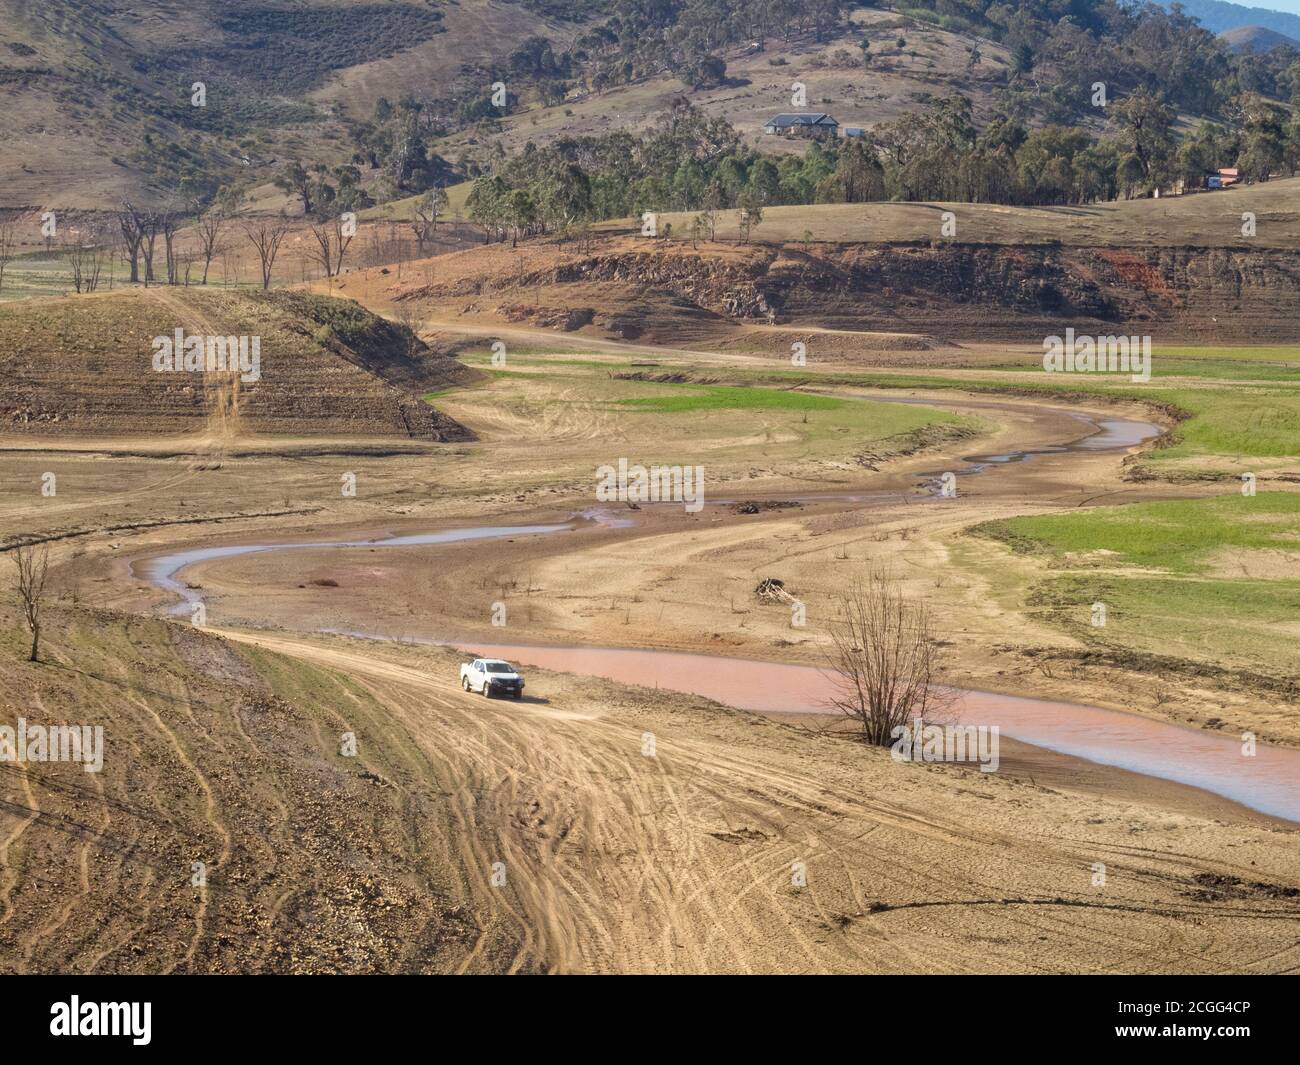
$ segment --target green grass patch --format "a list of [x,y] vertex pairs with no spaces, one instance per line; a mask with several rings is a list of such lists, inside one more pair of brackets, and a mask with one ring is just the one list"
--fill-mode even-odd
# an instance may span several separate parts
[[1041,550],[1061,556],[1106,552],[1105,563],[1120,562],[1184,574],[1205,572],[1213,553],[1223,549],[1253,549],[1300,550],[1300,493],[1269,492],[1247,497],[1237,493],[1206,499],[1148,503],[1074,511],[1060,514],[1022,517],[981,524],[976,531],[1002,540],[1021,550]]
[[[1300,551],[1300,494],[1275,492],[1249,497],[1236,494],[1197,500],[1134,504],[986,522],[972,532],[1003,541],[1017,551],[1050,555],[1059,571],[1036,583],[1025,605],[1087,644],[1200,661],[1246,663],[1268,674],[1294,671],[1294,642],[1300,632],[1300,573],[1286,566],[1286,557]],[[1105,604],[1105,625],[1093,627],[1092,603]],[[1253,551],[1257,567],[1249,576]]]
[[1235,361],[1254,361],[1292,363],[1300,371],[1300,346],[1290,345],[1260,345],[1255,346],[1159,346],[1153,349],[1153,359],[1172,358],[1214,361],[1228,360]]
[[792,391],[739,386],[709,385],[676,385],[673,392],[655,396],[620,399],[619,406],[652,412],[672,414],[724,410],[832,411],[841,409],[850,401],[837,398]]
[[1219,619],[1230,616],[1264,625],[1286,623],[1300,616],[1300,581],[1265,581],[1234,579],[1188,579],[1071,575],[1053,581],[1050,605],[1066,609],[1076,607],[1079,619],[1089,619],[1091,603],[1101,601],[1107,605],[1107,626],[1128,624],[1139,618],[1184,626],[1198,621],[1197,629],[1209,638],[1221,630]]
[[1252,458],[1284,458],[1300,456],[1300,390],[1263,389],[1159,390],[1152,395],[1189,413],[1191,417],[1177,427],[1174,444],[1148,455],[1152,462],[1166,462],[1211,456],[1233,459]]
[[[1153,379],[1190,378],[1201,380],[1286,382],[1300,384],[1300,349],[1274,347],[1255,349],[1156,349],[1151,359],[1151,375]],[[1001,373],[1030,373],[1041,370],[1041,361],[1035,357],[1027,357],[1021,360],[989,366],[988,370]],[[1120,386],[1131,384],[1128,374],[1117,373],[1098,377],[1097,383],[1105,387],[1111,382]],[[1083,377],[1083,375],[1063,375],[1067,377]]]
[[[1268,672],[1276,672],[1280,662],[1294,662],[1294,633],[1285,629],[1300,616],[1300,581],[1265,580],[1070,574],[1052,578],[1037,585],[1031,598],[1031,606],[1048,609],[1053,619],[1071,634],[1090,643],[1196,659],[1249,661]],[[1089,624],[1094,602],[1105,603],[1107,614],[1104,628]]]
[[982,380],[938,374],[847,372],[809,374],[795,370],[737,370],[709,371],[732,382],[773,385],[799,382],[814,385],[890,389],[896,388],[955,389],[976,393],[1027,394],[1068,402],[1073,397],[1097,398],[1148,403],[1186,416],[1174,431],[1169,446],[1147,452],[1143,462],[1173,464],[1186,460],[1229,460],[1290,458],[1300,456],[1300,388],[1234,385],[1219,388],[1159,387],[1084,375],[1052,374],[1052,380]]

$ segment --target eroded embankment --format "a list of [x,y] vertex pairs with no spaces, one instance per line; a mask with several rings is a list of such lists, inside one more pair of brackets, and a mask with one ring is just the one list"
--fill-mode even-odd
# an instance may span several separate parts
[[[422,394],[472,379],[475,372],[423,344],[410,330],[379,317],[349,301],[289,292],[233,292],[159,287],[64,300],[15,303],[0,308],[0,433],[58,436],[103,434],[204,432],[227,441],[243,433],[382,436],[441,441],[472,439],[473,433],[421,400]],[[206,363],[216,339],[245,359],[236,371],[209,370]]]
[[796,245],[639,244],[630,238],[610,238],[581,254],[564,245],[530,244],[523,261],[490,247],[441,258],[436,281],[402,290],[400,297],[455,302],[458,313],[483,313],[565,331],[591,326],[624,339],[661,337],[670,325],[680,337],[694,338],[729,323],[770,321],[863,331],[923,334],[950,339],[1040,338],[1069,324],[1102,332],[1157,332],[1164,338],[1270,341],[1294,338],[1300,302],[1300,272],[1293,252],[1277,249],[962,244],[957,242]]

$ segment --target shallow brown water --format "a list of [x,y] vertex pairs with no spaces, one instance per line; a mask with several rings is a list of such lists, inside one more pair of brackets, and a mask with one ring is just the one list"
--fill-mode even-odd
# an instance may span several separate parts
[[[1300,823],[1300,751],[1257,745],[1254,756],[1243,756],[1240,738],[1185,727],[1129,713],[1085,705],[970,690],[959,691],[956,713],[962,725],[995,725],[1007,736],[1061,753],[1205,789],[1265,813]],[[833,676],[817,667],[674,652],[584,647],[541,647],[525,645],[483,645],[457,644],[461,649],[522,664],[704,696],[727,705],[760,712],[825,713],[835,685]]]

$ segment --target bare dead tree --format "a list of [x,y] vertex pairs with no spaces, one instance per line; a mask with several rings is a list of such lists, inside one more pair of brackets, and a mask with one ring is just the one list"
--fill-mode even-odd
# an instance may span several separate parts
[[176,238],[181,225],[188,213],[179,192],[174,191],[169,194],[165,203],[153,216],[158,233],[162,236],[164,247],[164,262],[167,285],[178,285],[182,279]]
[[147,212],[139,214],[139,222],[141,234],[140,249],[144,267],[144,281],[146,288],[149,282],[155,280],[154,265],[155,248],[160,225],[160,216],[155,212]]
[[211,263],[216,254],[221,233],[228,219],[227,215],[221,210],[214,208],[202,214],[197,222],[197,229],[200,245],[200,256],[203,262],[201,283],[206,286]]
[[271,221],[250,222],[244,226],[244,232],[254,247],[260,262],[263,291],[269,289],[273,266],[281,244],[288,231],[288,224],[283,218]]
[[408,242],[399,233],[399,228],[396,222],[390,222],[388,228],[388,237],[389,257],[388,261],[395,262],[397,269],[397,279],[401,279],[403,266],[409,257],[408,252]]
[[123,239],[124,259],[130,264],[130,282],[139,282],[139,260],[144,234],[141,213],[128,201],[123,201],[122,207],[117,213],[117,219]]
[[316,243],[316,249],[308,249],[307,256],[322,267],[326,279],[340,274],[345,253],[353,239],[355,230],[345,222],[344,218],[340,215],[325,223],[311,225],[311,231]]
[[3,290],[4,275],[9,262],[16,256],[17,242],[13,223],[0,224],[0,290]]
[[114,265],[121,255],[121,233],[109,222],[105,222],[99,232],[102,252],[102,264],[104,272],[104,280],[110,290],[114,287],[115,273]]
[[197,218],[196,229],[199,238],[200,254],[203,264],[201,284],[207,285],[211,264],[219,250],[224,250],[220,243],[220,237],[227,224],[243,211],[244,193],[236,188],[225,188],[217,195],[216,202],[204,210],[200,201],[193,203],[193,212]]
[[307,258],[320,265],[327,280],[333,276],[334,270],[334,234],[328,224],[312,224],[310,228],[316,243],[315,249],[309,246],[306,253]]
[[41,632],[40,613],[44,597],[48,563],[48,545],[40,545],[39,549],[33,545],[25,545],[14,549],[11,556],[15,562],[17,573],[17,589],[22,605],[25,621],[32,637],[29,661],[38,662],[39,641]]
[[907,599],[898,580],[877,569],[853,583],[838,599],[838,615],[830,627],[833,646],[829,655],[836,691],[829,704],[861,726],[862,739],[870,745],[890,746],[896,729],[916,720],[928,721],[951,710],[954,696],[938,683],[939,647],[925,603]]
[[344,257],[355,235],[356,230],[355,225],[346,224],[341,214],[333,219],[336,248],[335,265],[335,275],[338,276],[341,272]]
[[166,276],[168,285],[175,285],[179,283],[179,274],[175,240],[182,218],[181,212],[169,208],[159,213],[158,218],[158,228],[163,237],[164,243]]
[[707,239],[711,242],[716,241],[717,211],[711,207],[706,207],[699,215],[703,223],[702,228],[704,232],[707,232]]
[[72,282],[76,293],[93,293],[98,289],[105,264],[110,252],[100,233],[92,229],[86,233],[62,240],[63,253],[68,264]]

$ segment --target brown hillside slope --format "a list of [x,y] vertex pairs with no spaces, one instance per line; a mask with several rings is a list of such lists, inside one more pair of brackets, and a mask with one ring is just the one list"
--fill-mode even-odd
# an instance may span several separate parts
[[[488,246],[430,260],[432,281],[387,288],[391,298],[418,300],[434,317],[462,319],[466,324],[519,323],[617,338],[702,345],[726,339],[739,326],[761,322],[951,338],[1040,337],[1068,325],[1110,332],[1125,326],[1156,334],[1160,340],[1201,337],[1282,340],[1295,338],[1300,300],[1300,261],[1293,251],[1265,248],[1017,246],[951,243],[751,244],[668,242],[614,235],[592,242],[589,251],[540,240],[513,250],[507,245]],[[365,291],[374,278],[360,273],[347,280],[343,291]]]
[[[440,97],[451,91],[489,92],[493,69],[506,69],[508,56],[530,37],[545,36],[560,54],[586,26],[582,9],[549,18],[530,5],[496,0],[364,0],[301,0],[292,4],[203,0],[179,6],[166,0],[139,0],[129,5],[91,5],[75,0],[10,0],[0,23],[0,136],[15,149],[0,155],[0,208],[112,209],[124,197],[156,206],[174,200],[181,175],[254,182],[262,196],[285,159],[342,164],[354,151],[341,119],[366,120],[380,97]],[[972,69],[968,51],[978,40],[886,11],[857,10],[845,33],[821,43],[808,34],[769,40],[761,52],[742,45],[722,50],[730,74],[725,85],[695,91],[665,72],[596,92],[575,76],[568,98],[548,108],[536,101],[532,85],[511,85],[524,104],[502,122],[500,140],[509,150],[562,137],[649,126],[683,93],[709,114],[727,116],[740,132],[776,152],[802,151],[807,143],[760,136],[769,115],[789,108],[793,82],[806,83],[810,104],[832,111],[846,125],[874,125],[921,109],[929,98],[957,90],[970,97],[981,120],[991,116],[1010,61],[1003,46],[979,39],[982,61]],[[449,160],[482,149],[484,130],[467,129],[437,143],[436,150]],[[191,87],[197,79],[208,87],[205,107],[190,106]],[[874,38],[872,66],[864,69],[858,44],[865,35]]]
[[[286,4],[244,0],[199,0],[181,5],[164,0],[135,0],[130,4],[88,4],[80,0],[7,0],[0,24],[0,133],[8,150],[0,154],[0,206],[111,208],[123,197],[158,205],[174,199],[184,170],[206,178],[271,180],[275,162],[286,157],[341,163],[351,154],[333,104],[342,103],[358,118],[368,115],[378,97],[450,86],[463,65],[492,64],[535,33],[563,42],[574,32],[515,5],[488,0],[459,0],[452,4],[405,0],[311,0]],[[189,97],[195,80],[207,85],[206,106],[194,108]]]
[[[708,88],[687,88],[681,79],[665,72],[595,92],[578,91],[554,106],[534,104],[503,119],[501,139],[509,149],[519,150],[529,141],[545,145],[557,139],[652,127],[682,95],[710,115],[724,117],[747,139],[768,153],[803,153],[810,141],[762,134],[763,126],[774,114],[790,110],[793,83],[805,84],[808,106],[793,110],[827,110],[844,126],[873,127],[923,109],[928,99],[958,91],[971,99],[977,120],[986,121],[997,112],[997,94],[1005,83],[1011,56],[1003,45],[965,33],[948,30],[890,11],[861,8],[853,13],[844,33],[820,43],[812,33],[768,38],[759,52],[743,44],[720,51],[727,65],[726,83]],[[480,133],[467,129],[448,138],[444,154],[453,159],[461,147],[472,147]],[[865,37],[872,41],[872,63],[864,68],[859,44]],[[972,68],[969,49],[978,44],[982,61]],[[896,45],[900,37],[907,42],[903,49]]]
[[[373,315],[348,301],[288,292],[259,293],[205,292],[164,287],[42,302],[25,301],[0,307],[0,433],[116,433],[149,430],[164,433],[198,431],[220,418],[222,436],[237,430],[268,433],[376,435],[432,440],[469,439],[469,431],[419,399],[422,394],[467,379],[470,373],[448,356],[430,350],[406,329]],[[244,382],[232,374],[154,371],[154,337],[172,337],[179,327],[188,335],[260,336],[261,380]]]

